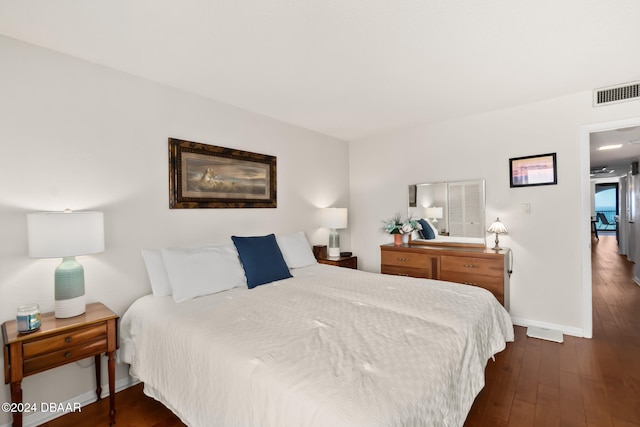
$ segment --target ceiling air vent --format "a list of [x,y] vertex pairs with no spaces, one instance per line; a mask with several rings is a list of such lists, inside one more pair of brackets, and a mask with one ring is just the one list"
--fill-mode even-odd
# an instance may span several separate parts
[[633,100],[640,99],[640,82],[636,82],[602,88],[594,90],[594,106],[598,106]]

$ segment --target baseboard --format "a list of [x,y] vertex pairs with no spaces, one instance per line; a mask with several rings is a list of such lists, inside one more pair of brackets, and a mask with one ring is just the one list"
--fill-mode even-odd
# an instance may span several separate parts
[[[28,415],[26,414],[23,415],[23,427],[34,427],[43,424],[65,414],[53,412],[36,412]],[[73,407],[78,404],[83,407],[96,401],[97,400],[95,391],[89,391],[64,402],[54,402],[58,405],[62,405],[62,407]],[[139,383],[139,381],[130,376],[126,377],[116,381],[115,386],[115,393],[123,390]],[[109,395],[109,389],[108,385],[102,385],[102,398],[107,398]],[[11,423],[8,424],[0,425],[0,427],[11,427]]]
[[561,325],[527,319],[518,318],[512,317],[512,321],[514,325],[526,327],[534,327],[551,330],[560,331],[565,335],[569,335],[579,337],[584,337],[583,330],[580,328],[570,327],[565,325]]

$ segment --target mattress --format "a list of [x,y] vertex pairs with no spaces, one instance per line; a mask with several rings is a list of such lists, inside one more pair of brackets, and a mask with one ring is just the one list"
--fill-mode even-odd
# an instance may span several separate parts
[[130,365],[130,374],[145,383],[145,392],[163,403],[189,426],[263,426],[267,427],[342,426],[462,426],[475,397],[484,385],[484,370],[487,360],[513,340],[513,326],[508,314],[491,293],[481,288],[432,280],[383,275],[318,264],[293,271],[294,277],[251,289],[238,288],[178,303],[170,297],[145,296],[135,301],[122,318],[120,358]]

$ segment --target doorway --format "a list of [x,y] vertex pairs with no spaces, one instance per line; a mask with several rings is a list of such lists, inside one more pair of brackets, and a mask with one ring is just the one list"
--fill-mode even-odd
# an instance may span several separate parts
[[591,196],[590,168],[591,159],[590,155],[591,139],[592,133],[640,126],[640,117],[622,120],[613,122],[582,126],[580,130],[581,190],[581,236],[582,248],[581,246],[582,299],[582,333],[585,338],[592,338],[593,334],[593,304],[591,248],[591,217],[592,213]]

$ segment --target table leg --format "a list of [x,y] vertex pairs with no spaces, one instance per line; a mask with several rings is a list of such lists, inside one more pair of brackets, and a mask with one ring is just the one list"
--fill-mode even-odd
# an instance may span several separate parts
[[108,361],[109,392],[110,406],[110,413],[109,411],[110,419],[110,426],[116,425],[115,424],[116,411],[115,406],[115,352],[113,351],[107,353]]
[[101,400],[102,389],[101,386],[101,355],[99,354],[95,356],[95,368],[96,386],[97,386],[96,390],[97,400]]
[[[11,390],[11,399],[12,403],[22,403],[22,396],[21,381],[16,382],[12,382],[10,386]],[[22,412],[13,412],[13,422],[12,427],[22,427]]]

